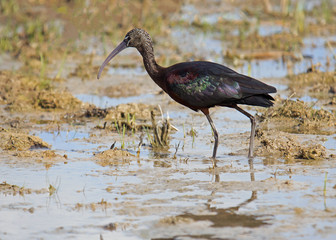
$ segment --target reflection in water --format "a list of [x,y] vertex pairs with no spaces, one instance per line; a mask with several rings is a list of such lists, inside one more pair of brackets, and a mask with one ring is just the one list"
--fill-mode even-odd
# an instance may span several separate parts
[[[238,211],[240,207],[244,206],[253,201],[256,199],[257,199],[257,191],[252,191],[251,196],[250,198],[239,204],[235,207],[227,208],[226,210]],[[250,169],[250,178],[251,182],[254,182],[255,180],[254,168],[253,163],[253,158],[250,158],[248,161]]]
[[[214,198],[212,197],[216,194],[216,190],[211,192],[211,197],[206,204],[207,209],[210,213],[208,214],[198,215],[190,213],[187,213],[176,216],[177,218],[190,219],[194,221],[209,221],[213,224],[210,226],[214,228],[231,227],[243,227],[254,228],[269,224],[265,218],[264,220],[265,215],[261,216],[259,214],[258,216],[238,214],[237,212],[240,208],[257,199],[257,191],[252,191],[250,198],[240,203],[233,207],[222,209],[210,206]],[[218,239],[214,235],[210,234],[205,234],[201,235],[181,235],[175,236],[171,238],[156,238],[156,240],[171,239],[175,239],[179,237],[187,237],[207,239]],[[251,182],[255,181],[254,169],[253,164],[253,159],[249,159],[250,174],[250,178]],[[219,172],[215,169],[213,170],[215,182],[219,182],[220,180]],[[259,219],[262,217],[263,220]]]
[[[237,226],[246,227],[251,227],[249,228],[257,227],[268,224],[265,220],[259,220],[257,216],[249,215],[244,215],[235,213],[239,208],[240,206],[245,205],[249,202],[253,201],[257,195],[252,194],[251,198],[247,200],[235,207],[231,207],[226,209],[218,209],[214,207],[207,206],[207,210],[211,212],[210,214],[202,215],[197,215],[190,213],[184,214],[177,216],[183,218],[189,218],[195,221],[208,221],[212,222],[211,227],[239,227]],[[211,214],[215,212],[217,214]]]

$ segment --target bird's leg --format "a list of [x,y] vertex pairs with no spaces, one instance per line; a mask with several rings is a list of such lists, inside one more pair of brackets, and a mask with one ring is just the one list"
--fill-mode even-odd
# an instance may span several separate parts
[[234,108],[249,118],[251,122],[251,131],[250,142],[249,149],[248,158],[252,158],[253,156],[254,142],[255,130],[256,122],[254,117],[250,114],[242,109],[236,105],[234,105],[233,108]]
[[201,109],[201,110],[206,116],[209,122],[213,132],[214,136],[215,142],[213,150],[213,157],[212,155],[213,161],[213,166],[216,167],[217,167],[216,162],[216,155],[218,144],[218,133],[214,124],[210,116],[209,111],[208,109]]

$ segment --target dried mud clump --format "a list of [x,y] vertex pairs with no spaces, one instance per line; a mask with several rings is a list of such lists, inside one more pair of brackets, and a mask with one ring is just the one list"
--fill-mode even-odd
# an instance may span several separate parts
[[87,118],[94,117],[101,118],[105,118],[108,113],[108,110],[106,109],[99,108],[93,105],[89,105],[85,110],[84,115],[83,113],[83,117],[89,117]]
[[130,157],[134,157],[134,155],[124,150],[121,150],[117,148],[113,148],[115,149],[110,149],[97,154],[94,156],[98,159],[97,162],[99,165],[104,166],[117,165],[128,164],[130,161]]
[[275,131],[267,131],[257,130],[257,141],[261,147],[257,149],[257,154],[260,155],[265,156],[282,157],[287,160],[303,159],[304,160],[320,160],[326,158],[326,148],[319,144],[303,144],[299,141],[297,139],[295,135],[287,133]]
[[18,194],[22,196],[26,194],[30,194],[34,193],[39,194],[47,193],[48,191],[47,189],[33,190],[29,188],[21,187],[20,187],[16,185],[8,184],[7,182],[3,182],[1,183],[0,184],[0,193],[4,194],[5,195],[12,195],[14,196]]
[[73,95],[68,92],[64,91],[55,92],[51,91],[40,91],[37,97],[37,103],[40,108],[45,109],[59,109],[68,110],[72,108],[76,108],[80,106],[81,102],[76,98],[72,96]]
[[160,221],[156,224],[159,225],[171,225],[186,224],[190,224],[194,222],[194,220],[190,218],[179,216],[170,216],[160,219]]
[[290,76],[290,81],[289,85],[292,90],[299,93],[303,90],[302,86],[305,86],[304,90],[308,89],[310,96],[316,97],[320,99],[331,98],[335,95],[336,81],[336,72],[325,72],[311,71],[311,72],[299,74],[299,75]]
[[325,134],[330,134],[336,131],[336,116],[332,113],[326,110],[322,109],[316,109],[304,102],[299,100],[294,101],[292,100],[285,100],[277,99],[275,106],[264,111],[260,117],[260,121],[265,123],[266,122],[274,125],[281,130],[288,132],[300,133]]
[[6,104],[8,110],[17,111],[27,111],[37,109],[61,109],[66,110],[79,108],[82,103],[76,98],[72,96],[69,92],[56,90],[52,87],[50,79],[41,79],[38,77],[21,75],[5,71],[0,71],[0,104]]
[[0,129],[0,145],[1,149],[6,150],[16,150],[21,151],[30,149],[35,148],[50,148],[50,145],[45,142],[37,136],[33,136],[22,133],[17,133],[8,131],[4,129]]
[[34,162],[50,164],[54,163],[57,161],[63,161],[65,160],[65,156],[62,156],[56,153],[52,150],[36,151],[27,150],[25,151],[16,152],[14,155],[20,158],[33,158],[34,160]]
[[113,206],[112,203],[105,201],[107,200],[102,199],[100,202],[84,204],[81,203],[77,203],[73,209],[74,210],[78,211],[82,209],[87,209],[92,211],[96,211],[98,210],[102,211],[106,211],[107,208],[111,208]]
[[127,104],[121,104],[109,110],[109,114],[106,117],[106,119],[115,119],[126,118],[129,114],[132,118],[133,116],[137,119],[141,119],[146,120],[146,119],[150,120],[151,118],[151,111],[152,109],[157,112],[159,112],[158,108],[147,104],[139,103],[131,103]]

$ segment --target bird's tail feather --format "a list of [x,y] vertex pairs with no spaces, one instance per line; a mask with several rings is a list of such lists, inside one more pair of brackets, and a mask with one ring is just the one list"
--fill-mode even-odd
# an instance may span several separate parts
[[259,95],[255,95],[241,99],[237,101],[237,104],[252,105],[254,106],[269,107],[273,106],[274,103],[271,101],[274,101],[274,98],[271,96],[267,94],[261,94]]

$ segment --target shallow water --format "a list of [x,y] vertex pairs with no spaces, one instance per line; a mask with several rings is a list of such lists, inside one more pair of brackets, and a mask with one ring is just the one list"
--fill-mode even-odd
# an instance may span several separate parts
[[[195,239],[335,239],[336,183],[336,135],[297,135],[301,141],[323,138],[322,144],[335,156],[317,161],[310,160],[288,161],[282,158],[256,156],[252,161],[247,158],[247,154],[250,120],[235,110],[224,108],[215,108],[210,112],[220,136],[218,151],[218,168],[212,169],[213,135],[204,115],[170,103],[168,96],[149,93],[130,97],[112,98],[106,96],[90,94],[92,89],[88,89],[88,93],[74,95],[82,101],[104,109],[126,103],[144,103],[162,106],[164,118],[169,115],[171,123],[179,130],[172,132],[170,146],[167,151],[154,151],[145,136],[139,157],[120,157],[119,161],[106,166],[99,165],[97,154],[110,148],[111,144],[116,141],[115,147],[120,148],[123,137],[119,133],[93,128],[104,124],[98,119],[88,119],[85,123],[75,124],[61,123],[61,131],[48,130],[48,125],[33,126],[30,134],[38,136],[52,146],[51,150],[62,156],[67,156],[63,161],[50,159],[49,164],[40,164],[39,159],[17,158],[13,156],[0,156],[0,183],[4,182],[32,190],[31,194],[0,192],[0,239]],[[189,29],[173,28],[171,35],[180,42],[182,51],[193,51],[195,55],[226,64],[222,54],[226,47],[215,35],[199,33]],[[286,65],[280,59],[244,61],[236,70],[260,79],[276,87],[280,96],[288,97],[286,82],[282,78],[289,74]],[[327,40],[336,40],[333,36],[328,38],[306,37],[301,54],[306,57],[301,61],[293,63],[293,73],[303,73],[313,64],[322,63],[321,71],[334,70],[336,63],[331,51],[324,46]],[[211,14],[203,16],[201,20],[213,25],[221,18],[228,20],[240,20],[246,17],[242,10],[237,9],[225,14]],[[113,80],[123,82],[123,76],[147,76],[142,67],[128,68],[117,68],[109,67],[109,75],[118,74]],[[141,132],[125,135],[126,150],[135,155]],[[262,26],[258,27],[260,34],[267,35],[286,30],[276,25]],[[183,8],[181,19],[188,20],[198,10],[190,4]],[[317,102],[315,98],[304,96],[300,100],[307,102]],[[18,62],[6,64],[5,70],[17,67]],[[195,139],[189,133],[192,128],[197,132]],[[246,108],[253,115],[258,111],[254,108]],[[2,64],[7,61],[8,55],[0,59]],[[327,55],[332,63],[326,68]],[[50,190],[50,184],[55,188],[54,192]],[[190,38],[195,40],[190,44]]]
[[[2,162],[0,170],[1,178],[12,184],[34,189],[48,188],[50,183],[58,189],[53,195],[45,194],[34,194],[10,196],[1,195],[1,217],[7,221],[1,221],[0,226],[3,237],[19,239],[36,238],[47,238],[51,235],[57,239],[68,239],[74,237],[82,239],[97,238],[100,233],[106,238],[135,239],[182,236],[203,234],[219,237],[229,234],[229,230],[242,235],[246,228],[254,234],[265,237],[279,227],[285,229],[289,227],[280,222],[285,221],[289,224],[295,224],[296,215],[290,213],[296,208],[303,209],[304,214],[311,218],[310,224],[315,224],[315,230],[311,229],[304,236],[315,237],[319,227],[329,228],[333,226],[330,217],[314,219],[310,212],[322,211],[322,215],[325,210],[333,211],[336,201],[331,195],[323,196],[324,173],[328,171],[328,185],[335,181],[336,171],[325,166],[306,166],[304,171],[299,164],[288,165],[284,164],[266,165],[258,158],[254,159],[252,172],[246,157],[220,157],[221,170],[217,175],[209,169],[209,161],[204,163],[204,159],[190,159],[188,163],[167,159],[173,163],[171,167],[154,167],[153,160],[145,159],[121,166],[102,167],[91,161],[80,161],[56,164],[48,170],[34,166],[21,168]],[[168,216],[174,216],[181,219],[181,224],[170,224],[163,221]],[[117,228],[112,231],[103,228],[113,222]],[[255,229],[264,225],[264,234]],[[229,229],[224,226],[241,226],[242,228]],[[293,174],[285,173],[287,168],[292,168]],[[75,148],[81,143],[75,143],[71,145]],[[98,204],[103,200],[109,204]],[[274,170],[278,174],[274,180]],[[297,231],[305,229],[302,225]],[[33,208],[32,213],[26,210]],[[82,203],[82,207],[75,206]],[[16,235],[20,232],[21,238]],[[180,225],[184,226],[184,231]]]
[[137,103],[143,102],[143,103],[151,101],[149,100],[155,96],[152,94],[147,94],[136,96],[127,97],[115,98],[111,98],[106,96],[102,96],[86,94],[77,94],[79,95],[75,95],[78,99],[86,103],[92,104],[100,108],[105,108],[114,107],[120,104],[132,103],[136,102]]

